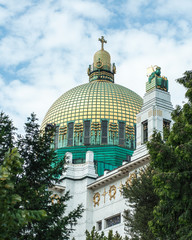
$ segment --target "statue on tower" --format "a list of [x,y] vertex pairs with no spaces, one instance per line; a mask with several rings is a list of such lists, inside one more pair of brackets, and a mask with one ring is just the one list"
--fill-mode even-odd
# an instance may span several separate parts
[[148,91],[152,89],[153,88],[157,88],[167,92],[168,90],[168,81],[167,77],[163,76],[161,76],[161,68],[155,65],[156,66],[152,66],[147,69],[148,82],[146,84],[146,91]]

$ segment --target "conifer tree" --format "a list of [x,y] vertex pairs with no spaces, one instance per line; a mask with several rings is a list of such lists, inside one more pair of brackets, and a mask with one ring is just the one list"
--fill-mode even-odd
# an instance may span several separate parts
[[59,160],[54,150],[51,146],[53,142],[53,138],[55,130],[55,127],[50,125],[45,131],[45,133],[40,133],[39,126],[36,117],[33,113],[25,125],[25,131],[26,133],[24,137],[19,137],[18,142],[18,148],[22,158],[24,159],[24,171],[20,178],[18,178],[18,187],[17,189],[19,193],[24,199],[28,199],[28,201],[24,201],[23,203],[27,209],[42,209],[46,211],[47,217],[41,221],[34,221],[26,226],[19,234],[20,239],[43,239],[50,240],[54,239],[58,240],[69,239],[71,233],[74,229],[74,227],[77,223],[77,219],[80,218],[83,210],[81,205],[66,215],[65,214],[67,203],[71,198],[68,192],[61,196],[56,201],[52,201],[52,191],[50,190],[55,184],[59,184],[61,182],[60,177],[64,169],[64,164],[65,158]]
[[15,132],[16,128],[14,127],[12,122],[9,118],[4,112],[0,112],[0,166],[3,161],[5,156],[5,153],[14,146],[14,140]]
[[98,231],[97,232],[94,226],[91,231],[91,232],[86,231],[86,240],[128,240],[128,238],[127,237],[123,238],[117,231],[114,235],[113,233],[113,232],[114,231],[110,230],[109,229],[108,236],[105,236],[103,230],[100,234]]
[[154,188],[152,182],[153,177],[155,172],[150,166],[148,166],[135,173],[135,177],[128,183],[123,187],[123,195],[126,200],[127,209],[124,212],[125,231],[130,238],[128,239],[137,240],[145,240],[152,239],[150,240],[156,239],[153,234],[151,230],[149,229],[148,222],[153,219],[153,210],[154,206],[158,203],[158,198],[154,191]]
[[150,226],[157,239],[168,240],[168,239],[187,240],[192,239],[192,71],[186,71],[184,77],[177,80],[180,84],[182,84],[187,90],[185,95],[188,100],[182,107],[177,106],[172,115],[174,123],[166,142],[163,141],[159,133],[154,133],[153,138],[148,144],[148,147],[151,158],[151,164],[158,172],[153,179],[155,190],[160,199],[158,204],[154,210],[154,219],[150,222]]
[[15,239],[15,232],[19,231],[20,229],[33,220],[37,221],[42,219],[46,216],[46,212],[42,210],[26,210],[22,204],[22,200],[21,196],[17,194],[15,190],[16,186],[16,178],[18,174],[22,172],[22,165],[23,163],[20,157],[16,148],[14,148],[10,151],[6,152],[4,156],[4,160],[0,167],[0,239],[2,240]]
[[[22,205],[24,209],[35,211],[42,210],[46,212],[47,216],[42,219],[33,219],[26,225],[19,229],[15,229],[15,239],[33,239],[61,240],[70,238],[70,234],[74,229],[74,227],[77,223],[77,221],[81,216],[83,209],[81,205],[69,213],[65,214],[68,201],[71,199],[68,191],[58,198],[54,196],[51,189],[55,184],[59,184],[61,181],[60,177],[64,169],[64,159],[58,159],[54,151],[51,147],[53,142],[53,138],[55,130],[54,126],[47,127],[44,133],[40,132],[40,128],[37,122],[36,116],[33,113],[25,125],[25,136],[17,136],[17,141],[15,144],[23,161],[23,171],[17,176],[16,181],[15,192],[21,197],[21,201],[18,202],[16,207]],[[2,136],[9,135],[12,140],[13,136],[12,126],[7,118],[9,127],[2,131],[3,132]],[[6,149],[13,147],[13,141],[7,141]],[[4,115],[0,115],[0,121],[4,120]]]

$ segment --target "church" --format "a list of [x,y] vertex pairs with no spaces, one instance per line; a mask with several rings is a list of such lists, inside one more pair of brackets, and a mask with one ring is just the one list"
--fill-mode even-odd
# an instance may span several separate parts
[[171,128],[171,113],[173,108],[168,90],[168,82],[167,78],[161,75],[161,68],[157,66],[151,66],[148,70],[148,79],[146,79],[146,92],[143,99],[137,94],[131,90],[115,83],[114,76],[116,72],[116,67],[114,63],[112,65],[110,54],[104,48],[104,44],[108,42],[102,37],[98,39],[101,43],[101,49],[94,54],[93,60],[93,64],[89,65],[87,72],[89,79],[88,83],[78,86],[70,90],[57,99],[49,109],[43,120],[41,128],[45,128],[49,124],[56,124],[56,132],[54,138],[54,148],[59,158],[66,157],[66,170],[62,175],[63,180],[60,185],[54,187],[54,192],[58,197],[68,190],[73,197],[68,204],[68,211],[70,211],[82,203],[85,210],[71,238],[75,237],[76,240],[81,240],[85,239],[85,230],[91,231],[92,227],[95,226],[97,231],[103,231],[107,236],[108,230],[118,231],[120,235],[124,236],[124,227],[123,212],[126,207],[124,199],[121,192],[122,186],[129,182],[140,169],[149,163],[150,159],[145,143],[150,139],[155,129],[163,134],[163,128]]

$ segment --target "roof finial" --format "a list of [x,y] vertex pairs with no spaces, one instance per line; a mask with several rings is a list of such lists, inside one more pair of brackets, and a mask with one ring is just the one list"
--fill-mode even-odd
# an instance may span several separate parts
[[104,36],[100,36],[102,37],[98,39],[101,43],[101,50],[104,50],[104,43],[108,43],[107,42],[104,38]]

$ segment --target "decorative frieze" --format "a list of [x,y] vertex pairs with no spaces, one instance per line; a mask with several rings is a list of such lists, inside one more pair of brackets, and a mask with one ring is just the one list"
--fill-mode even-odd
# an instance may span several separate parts
[[64,137],[67,133],[67,126],[62,126],[64,127],[60,127],[59,132],[60,137],[61,135],[61,137],[63,141]]
[[111,201],[113,197],[114,200],[115,198],[116,193],[116,189],[115,185],[112,185],[109,190],[109,196]]
[[100,198],[100,193],[98,192],[96,192],[93,197],[94,207],[96,207],[96,205],[99,206]]
[[[94,207],[99,206],[101,198],[103,197],[103,201],[102,201],[104,205],[107,201],[107,200],[110,201],[115,200],[117,195],[117,191],[119,190],[119,196],[122,196],[123,187],[122,180],[116,187],[115,184],[114,184],[110,186],[109,187],[107,192],[105,187],[102,192],[103,193],[96,192],[93,196],[93,201]],[[127,179],[124,184],[126,185],[124,186],[128,186],[128,182],[130,185],[130,183],[132,179],[132,178],[136,176],[136,173],[132,173],[132,175],[131,173],[128,179],[127,177]]]

